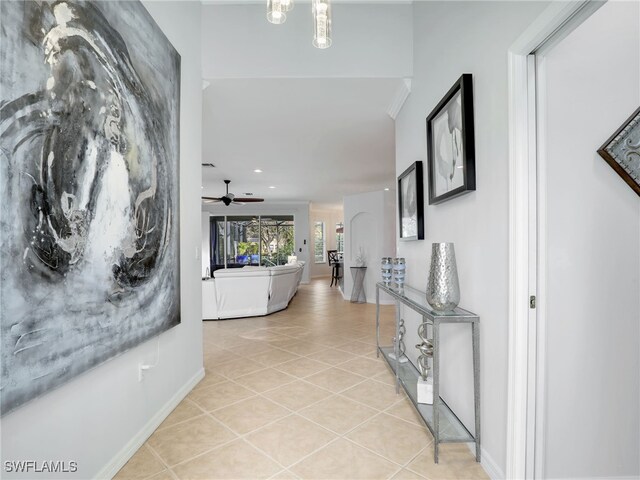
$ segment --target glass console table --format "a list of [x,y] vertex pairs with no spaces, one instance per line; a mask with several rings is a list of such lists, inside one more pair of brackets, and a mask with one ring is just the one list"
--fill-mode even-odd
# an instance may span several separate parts
[[[392,284],[376,283],[376,333],[378,356],[381,352],[396,378],[396,393],[401,385],[434,438],[434,462],[438,463],[439,444],[456,442],[475,443],[476,461],[481,462],[480,416],[479,341],[479,316],[457,307],[451,312],[434,312],[426,300],[426,293],[407,286],[400,290]],[[473,358],[475,435],[474,437],[439,395],[439,325],[449,323],[467,323],[471,324]],[[402,363],[394,360],[400,358],[399,346],[397,341],[391,346],[380,346],[380,330],[379,326],[380,310],[380,290],[388,294],[396,301],[396,339],[400,337],[400,326],[401,322],[400,305],[404,305],[422,315],[422,321],[432,328],[433,359],[432,371],[433,379],[433,405],[417,403],[417,383],[420,376],[418,371],[411,362]],[[395,358],[389,357],[392,352]]]

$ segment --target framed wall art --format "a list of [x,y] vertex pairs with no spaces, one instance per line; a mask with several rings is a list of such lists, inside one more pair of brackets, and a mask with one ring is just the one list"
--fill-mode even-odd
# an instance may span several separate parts
[[0,166],[0,409],[3,414],[63,384],[103,362],[180,323],[179,170],[180,56],[140,1],[45,1],[0,1],[0,15],[3,21],[0,37],[0,143],[2,147]]
[[398,195],[400,240],[420,240],[424,239],[424,224],[423,211],[424,207],[423,180],[423,170],[421,161],[416,161],[398,177]]
[[598,151],[600,155],[622,178],[639,196],[640,194],[640,108],[638,108],[610,138],[605,143]]
[[429,175],[429,204],[437,204],[455,197],[467,192],[475,190],[475,162],[473,97],[472,74],[463,74],[432,111],[426,119],[427,138],[427,152]]

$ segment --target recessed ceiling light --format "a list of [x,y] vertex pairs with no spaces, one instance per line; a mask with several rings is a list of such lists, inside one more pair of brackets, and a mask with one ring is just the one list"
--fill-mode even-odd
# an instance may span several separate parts
[[391,190],[387,187],[383,189],[385,190],[383,191],[387,191]]
[[261,173],[264,172],[260,169],[256,169],[255,168],[254,173]]
[[269,189],[274,189],[277,187],[273,186],[269,186]]

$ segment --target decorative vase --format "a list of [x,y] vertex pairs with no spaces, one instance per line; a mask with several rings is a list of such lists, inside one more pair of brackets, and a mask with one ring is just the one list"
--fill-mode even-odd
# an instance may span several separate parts
[[403,258],[394,258],[393,263],[393,279],[396,284],[399,291],[402,292],[404,285],[406,268],[405,259]]
[[460,300],[460,293],[454,246],[454,243],[432,243],[432,251],[431,264],[429,273],[427,291],[427,301],[435,311],[445,312],[453,310],[458,304]]
[[382,257],[381,263],[382,277],[383,283],[388,286],[391,282],[392,274],[392,259],[389,257]]

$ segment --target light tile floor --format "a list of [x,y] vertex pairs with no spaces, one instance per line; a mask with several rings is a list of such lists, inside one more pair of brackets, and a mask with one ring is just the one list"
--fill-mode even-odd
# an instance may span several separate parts
[[[432,438],[404,394],[396,395],[393,378],[382,359],[377,359],[375,352],[375,305],[349,303],[324,279],[301,286],[288,309],[269,316],[203,323],[205,377],[161,425],[117,475],[116,479],[345,479],[483,479],[488,478],[465,444],[442,444],[439,465],[434,465]],[[381,336],[389,342],[394,333],[393,306],[382,306]]]

